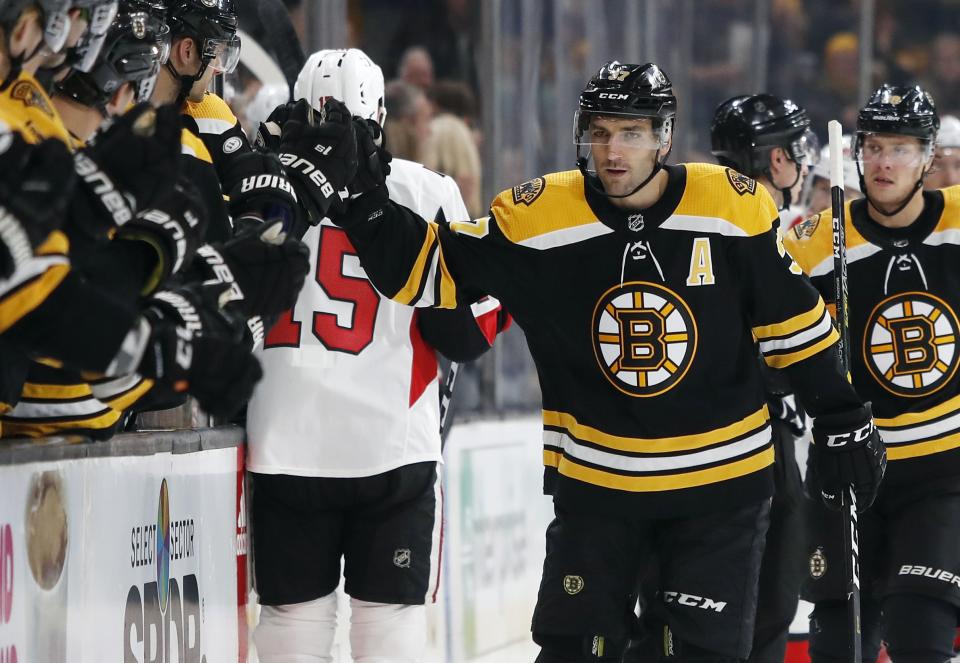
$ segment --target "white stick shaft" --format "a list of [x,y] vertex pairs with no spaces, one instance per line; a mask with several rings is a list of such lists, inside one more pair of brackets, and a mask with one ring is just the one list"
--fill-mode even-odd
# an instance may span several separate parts
[[835,120],[831,120],[828,124],[829,146],[829,162],[830,181],[831,187],[839,186],[843,188],[843,159],[842,128],[841,124]]

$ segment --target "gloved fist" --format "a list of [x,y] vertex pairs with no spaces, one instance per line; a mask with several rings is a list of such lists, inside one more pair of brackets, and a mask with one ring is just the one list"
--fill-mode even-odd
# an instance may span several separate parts
[[254,146],[257,150],[278,153],[279,151],[283,126],[289,118],[292,109],[296,102],[289,101],[276,107],[270,114],[265,122],[261,122],[258,128],[256,136],[254,140]]
[[343,198],[347,196],[346,187],[354,179],[358,167],[357,144],[350,113],[344,104],[331,98],[318,115],[304,99],[294,104],[282,129],[279,156],[295,186],[298,198],[307,213],[307,221],[315,226],[325,217],[330,209],[341,211],[345,208]]
[[155,109],[145,103],[136,106],[120,117],[89,146],[77,152],[74,156],[76,171],[80,179],[80,188],[85,192],[87,208],[80,210],[76,220],[88,233],[97,236],[105,235],[111,228],[122,226],[133,219],[136,212],[149,206],[169,187],[170,180],[178,174],[180,160],[182,123],[178,110],[169,105]]
[[63,143],[57,140],[49,139],[37,144],[29,144],[16,132],[0,134],[0,188],[0,278],[5,278],[32,256],[32,250],[41,244],[52,231],[59,228],[74,190],[75,177],[69,151]]
[[822,500],[829,508],[840,509],[843,504],[843,493],[852,485],[857,497],[858,512],[867,509],[875,499],[886,468],[886,450],[873,421],[870,404],[866,403],[863,407],[850,411],[820,416],[815,419],[813,427],[813,443],[809,466],[811,485],[820,492]]
[[208,214],[200,192],[188,181],[181,178],[150,207],[139,212],[135,218],[117,231],[116,238],[121,240],[146,242],[155,249],[158,259],[157,264],[142,291],[148,294],[191,261],[197,247],[201,244],[206,233]]
[[177,393],[190,392],[206,412],[218,417],[227,418],[233,415],[250,396],[262,373],[259,363],[250,353],[249,333],[244,323],[221,310],[217,302],[222,286],[188,286],[157,292],[143,313],[152,330],[147,350],[138,370],[141,375],[156,380],[159,389],[165,388]]
[[227,242],[202,247],[198,252],[198,259],[204,266],[204,284],[219,282],[235,284],[228,296],[245,318],[276,315],[292,307],[295,302],[310,268],[308,247],[299,240],[287,237],[281,239],[275,236],[274,228],[266,227],[258,231],[245,233]]
[[390,163],[393,157],[385,148],[385,135],[379,124],[373,120],[353,117],[353,126],[356,137],[358,153],[358,167],[356,176],[349,186],[351,197],[359,196],[384,184],[390,172]]
[[249,152],[236,157],[224,166],[224,174],[220,182],[230,198],[228,207],[233,218],[235,228],[255,227],[265,224],[272,227],[274,221],[280,221],[286,233],[297,227],[301,212],[294,189],[276,155],[259,152]]

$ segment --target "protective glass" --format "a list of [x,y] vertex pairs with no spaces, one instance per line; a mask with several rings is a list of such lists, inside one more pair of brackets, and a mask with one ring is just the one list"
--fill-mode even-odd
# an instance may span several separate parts
[[631,149],[658,150],[669,142],[670,122],[661,122],[656,128],[652,128],[660,118],[651,116],[644,116],[610,113],[604,113],[601,117],[616,120],[612,123],[604,123],[603,126],[593,122],[589,116],[581,116],[579,111],[575,114],[574,125],[574,141],[577,146],[610,146]]
[[[910,140],[904,140],[899,136],[888,134],[863,133],[858,135],[855,157],[862,167],[867,164],[882,163],[888,163],[893,166],[903,166],[907,167],[920,165],[928,160],[932,154],[933,147],[930,141]],[[894,138],[898,140],[889,140]]]
[[819,141],[815,133],[808,128],[804,133],[789,144],[788,149],[791,158],[796,162],[807,167],[812,168],[817,165],[820,159],[820,148]]
[[203,55],[204,59],[209,61],[208,66],[218,73],[231,73],[236,67],[239,61],[241,45],[240,36],[235,35],[226,39],[207,39],[204,44],[204,51]]
[[75,70],[88,73],[93,69],[108,33],[111,24],[115,18],[118,10],[118,0],[111,0],[104,2],[100,2],[88,8],[83,9],[81,18],[87,21],[88,26],[75,48],[76,61],[72,65]]

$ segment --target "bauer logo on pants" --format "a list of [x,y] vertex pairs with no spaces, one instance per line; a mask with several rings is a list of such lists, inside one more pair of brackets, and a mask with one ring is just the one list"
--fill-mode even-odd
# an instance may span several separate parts
[[398,549],[394,551],[393,564],[399,568],[409,568],[411,564],[411,553],[410,549]]
[[563,587],[566,593],[570,595],[576,595],[584,588],[584,581],[582,577],[577,575],[566,575],[563,580]]
[[874,379],[888,391],[899,396],[920,397],[936,392],[947,384],[956,372],[958,362],[957,339],[960,328],[955,313],[945,301],[927,292],[906,292],[888,297],[876,306],[867,321],[863,344],[864,361]]
[[692,363],[697,348],[697,328],[689,307],[676,293],[660,285],[648,282],[628,282],[610,289],[602,295],[595,308],[593,322],[595,356],[605,377],[620,391],[633,397],[647,397],[659,395],[671,389],[681,381]]

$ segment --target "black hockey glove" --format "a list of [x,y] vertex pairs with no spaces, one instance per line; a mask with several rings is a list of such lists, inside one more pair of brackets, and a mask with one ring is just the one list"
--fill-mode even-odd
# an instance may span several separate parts
[[206,412],[218,417],[229,418],[248,400],[262,373],[259,363],[249,352],[250,340],[245,324],[221,310],[216,302],[223,287],[185,287],[157,292],[143,314],[152,328],[147,350],[138,370],[140,375],[154,379],[160,392],[165,389],[175,393],[190,392]]
[[248,152],[234,158],[224,166],[224,174],[221,181],[224,190],[229,196],[229,209],[234,221],[235,232],[239,233],[245,230],[264,225],[272,226],[275,221],[283,223],[283,231],[288,233],[298,226],[301,212],[294,189],[276,155],[260,152]]
[[17,132],[0,135],[0,205],[0,278],[5,278],[32,256],[32,250],[42,244],[49,234],[60,227],[67,207],[74,190],[75,178],[69,151],[61,141],[50,139],[37,144],[29,144]]
[[295,302],[310,269],[309,252],[307,246],[297,239],[287,237],[280,240],[274,237],[273,228],[247,232],[225,243],[202,247],[198,254],[205,285],[216,282],[235,283],[237,287],[232,289],[228,295],[245,318],[276,315],[292,307]]
[[185,265],[189,263],[205,235],[208,221],[207,211],[200,192],[186,180],[181,180],[156,200],[154,205],[138,213],[135,218],[117,231],[116,240],[147,242],[156,252],[158,260],[156,266],[141,291],[144,295],[151,293]]
[[822,500],[829,508],[840,509],[842,505],[842,493],[852,484],[854,488],[859,512],[867,509],[875,499],[886,468],[886,453],[884,445],[874,424],[870,404],[868,403],[856,410],[820,416],[815,419],[813,427],[814,443],[810,450],[811,456],[809,466],[812,487],[819,490]]
[[386,149],[384,144],[385,136],[383,130],[378,123],[372,120],[353,117],[354,131],[356,135],[358,155],[358,167],[356,176],[349,186],[351,197],[356,197],[370,191],[384,184],[390,172],[390,163],[393,157]]
[[291,101],[277,106],[270,114],[265,122],[261,122],[258,128],[254,143],[255,150],[270,152],[275,154],[279,152],[281,141],[282,130],[283,126],[289,118],[291,111],[296,103]]
[[349,110],[339,101],[330,98],[318,115],[305,100],[298,101],[290,110],[289,117],[282,129],[279,157],[296,189],[297,196],[307,215],[307,222],[315,226],[328,214],[328,210],[343,211],[347,187],[354,178],[358,167],[356,139]]
[[177,176],[180,161],[182,122],[178,111],[169,105],[155,110],[148,104],[140,104],[121,116],[89,146],[75,153],[74,160],[83,195],[78,197],[72,209],[70,221],[93,237],[105,237],[113,228],[122,226],[133,219],[137,211],[153,204],[156,198],[169,188],[171,179]]

